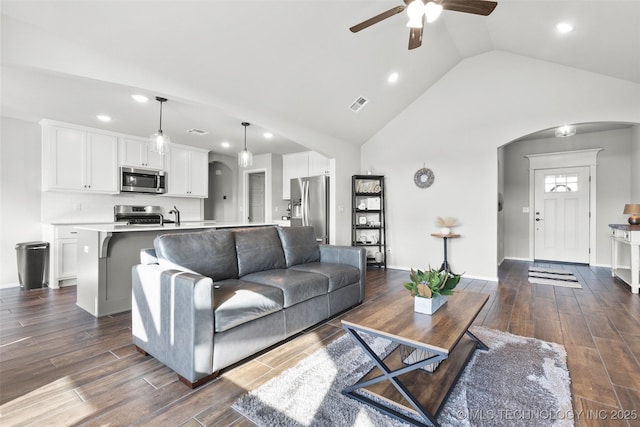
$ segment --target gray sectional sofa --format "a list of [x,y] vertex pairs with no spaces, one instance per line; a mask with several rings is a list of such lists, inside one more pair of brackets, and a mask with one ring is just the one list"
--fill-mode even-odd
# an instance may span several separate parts
[[175,371],[183,382],[194,388],[215,377],[220,370],[362,302],[364,298],[366,263],[365,249],[346,246],[318,245],[312,227],[261,227],[159,235],[154,242],[154,248],[141,251],[141,264],[134,266],[132,272],[132,322],[133,342],[140,352],[151,355]]

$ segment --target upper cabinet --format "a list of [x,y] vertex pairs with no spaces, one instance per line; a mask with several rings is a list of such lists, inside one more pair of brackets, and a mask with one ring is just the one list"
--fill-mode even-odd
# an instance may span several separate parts
[[167,195],[179,197],[191,197],[206,198],[208,193],[208,150],[176,144],[172,144],[168,154],[164,156],[150,150],[147,139],[139,137],[44,119],[39,122],[42,128],[42,191],[54,190],[63,191],[78,191],[111,194],[119,194],[119,166],[166,170],[168,177],[168,190]]
[[288,154],[283,155],[283,199],[290,199],[290,180],[294,178],[324,175],[330,175],[330,160],[318,153],[309,151],[310,152],[304,152]]
[[158,153],[151,150],[148,139],[136,138],[119,138],[119,166],[150,168],[151,169],[164,170],[164,157]]
[[43,170],[42,177],[42,191],[51,190],[82,191],[113,194],[118,193],[117,152],[117,137],[106,133],[95,132],[86,128],[52,122],[44,120],[40,122],[43,130],[42,159]]
[[208,195],[208,151],[192,147],[175,144],[171,144],[168,156],[168,191],[165,195],[183,197],[193,197],[206,198]]

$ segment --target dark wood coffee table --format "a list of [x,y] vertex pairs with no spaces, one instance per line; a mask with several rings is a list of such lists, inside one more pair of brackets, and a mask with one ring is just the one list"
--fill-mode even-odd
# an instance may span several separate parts
[[[344,329],[375,363],[376,367],[352,386],[345,388],[342,394],[374,407],[387,414],[410,424],[420,426],[438,425],[436,419],[448,396],[475,349],[488,350],[487,346],[468,330],[471,325],[489,298],[488,294],[460,291],[449,297],[448,302],[432,316],[413,312],[413,299],[408,292],[385,295],[352,311],[343,318],[342,323]],[[362,338],[362,334],[384,337],[401,345],[382,360]],[[426,359],[407,362],[406,353],[401,356],[402,345],[431,354]],[[440,363],[432,374],[420,368],[434,363]],[[418,415],[425,422],[420,422],[399,410],[404,409]]]

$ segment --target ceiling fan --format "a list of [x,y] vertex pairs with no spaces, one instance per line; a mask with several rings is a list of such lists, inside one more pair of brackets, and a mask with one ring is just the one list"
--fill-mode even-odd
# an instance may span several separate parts
[[398,14],[405,10],[409,16],[409,21],[406,26],[410,28],[409,43],[408,49],[414,49],[422,45],[422,40],[423,30],[425,19],[428,23],[435,21],[439,16],[443,9],[486,16],[492,13],[498,2],[487,0],[437,0],[429,1],[425,4],[422,0],[404,0],[405,5],[400,5],[388,10],[351,27],[350,31],[354,33],[358,32],[394,15]]

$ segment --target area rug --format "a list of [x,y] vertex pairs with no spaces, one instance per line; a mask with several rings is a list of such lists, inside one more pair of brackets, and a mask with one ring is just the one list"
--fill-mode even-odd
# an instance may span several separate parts
[[[573,426],[569,375],[566,364],[566,353],[563,346],[531,338],[527,338],[486,328],[474,327],[471,331],[491,349],[486,352],[477,350],[465,369],[438,417],[438,422],[443,426],[455,427],[470,426]],[[403,422],[385,415],[375,409],[342,395],[341,390],[354,383],[373,367],[373,362],[345,335],[306,358],[293,367],[237,400],[231,407],[258,425],[290,427],[309,426],[353,426],[362,427],[385,426],[407,426]],[[365,341],[378,352],[387,354],[396,346],[388,340],[370,337]]]
[[564,287],[575,288],[579,289],[582,288],[577,279],[570,271],[537,267],[529,267],[528,279],[530,283],[540,284]]

